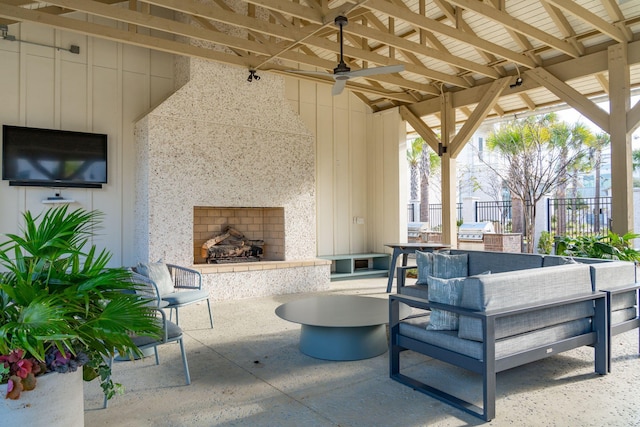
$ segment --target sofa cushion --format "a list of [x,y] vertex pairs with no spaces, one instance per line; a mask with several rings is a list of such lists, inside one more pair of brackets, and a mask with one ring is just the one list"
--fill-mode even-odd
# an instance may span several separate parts
[[497,273],[542,267],[543,257],[537,254],[515,253],[494,252],[488,251],[458,250],[451,250],[451,254],[468,254],[468,275],[471,276],[479,274],[485,271],[489,270],[493,273]]
[[[529,332],[535,329],[545,328],[557,324],[584,318],[592,317],[594,314],[594,308],[591,301],[586,301],[537,311],[498,318],[495,323],[495,338],[500,339],[524,333]],[[467,316],[460,316],[458,336],[461,338],[482,342],[483,338],[482,322],[478,319],[473,319]]]
[[437,252],[433,254],[433,272],[432,276],[439,278],[447,279],[461,277],[466,277],[468,274],[468,254],[449,254]]
[[[463,277],[444,279],[431,276],[427,277],[428,285],[428,301],[457,306],[461,304],[462,288],[464,285],[465,278]],[[458,330],[458,314],[449,311],[433,308],[431,311],[431,319],[426,329],[435,330]]]
[[637,314],[635,307],[626,308],[617,310],[611,312],[610,316],[611,324],[615,325],[622,322],[636,318]]
[[[428,252],[416,251],[417,274],[417,278],[416,285],[427,285],[427,277],[433,275],[433,252]],[[402,293],[405,294],[404,290]]]
[[[462,307],[478,311],[497,310],[515,306],[551,300],[591,291],[590,269],[588,265],[577,264],[540,268],[479,276],[469,277],[464,285],[461,303]],[[496,323],[495,332],[497,337],[504,337],[519,333],[525,333],[531,330],[532,320],[523,315],[518,315],[513,318],[505,318]],[[459,332],[464,338],[482,341],[482,327],[480,319],[460,316]],[[571,309],[560,310],[557,317],[549,318],[547,323],[555,323],[574,318],[584,312],[585,308],[591,309],[591,305],[578,304]],[[538,321],[532,321],[539,328]],[[566,311],[566,317],[563,317],[563,311]]]
[[621,261],[609,261],[607,262],[593,263],[589,265],[591,272],[591,277],[593,290],[605,290],[615,288],[623,285],[627,285],[635,283],[635,265],[633,262]]
[[[495,349],[496,359],[498,359],[531,349],[543,346],[583,334],[591,332],[591,319],[585,318],[559,324],[495,341]],[[427,329],[425,324],[419,324],[402,321],[399,326],[399,333],[402,335],[481,360],[482,359],[483,343],[476,341],[459,338],[455,331],[440,331]]]

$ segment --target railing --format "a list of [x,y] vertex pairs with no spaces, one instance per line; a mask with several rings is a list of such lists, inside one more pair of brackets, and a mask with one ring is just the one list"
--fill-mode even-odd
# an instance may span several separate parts
[[[428,222],[431,230],[439,230],[442,226],[442,204],[429,204],[429,217],[428,221],[420,218],[419,204],[415,204],[409,203],[407,207],[408,217],[408,222]],[[462,215],[463,207],[462,203],[457,203],[456,212],[456,216],[457,220],[462,220]]]
[[512,201],[488,201],[484,202],[478,201],[475,204],[475,216],[474,221],[479,222],[484,222],[489,221],[493,223],[495,231],[498,233],[508,233],[512,232]]
[[547,229],[553,236],[561,235],[574,237],[582,235],[586,235],[607,234],[610,229],[611,209],[612,211],[611,197],[601,197],[599,198],[579,198],[549,199],[547,207],[547,216],[548,220]]
[[418,220],[419,219],[416,215],[416,213],[414,207],[415,206],[413,203],[409,203],[408,206],[408,222],[414,222]]

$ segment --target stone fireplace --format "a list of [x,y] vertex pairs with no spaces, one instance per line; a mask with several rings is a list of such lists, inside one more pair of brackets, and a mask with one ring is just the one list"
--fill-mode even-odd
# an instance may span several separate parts
[[[247,83],[245,69],[194,59],[181,58],[177,64],[176,76],[185,76],[186,83],[136,124],[137,161],[135,247],[136,258],[143,262],[162,259],[166,262],[193,267],[203,273],[203,282],[214,300],[236,299],[286,293],[324,290],[329,288],[330,264],[316,257],[315,139],[285,99],[283,78],[265,72],[259,82]],[[204,264],[198,246],[224,225],[236,225],[244,233],[265,240],[265,258],[259,262],[231,264]]]

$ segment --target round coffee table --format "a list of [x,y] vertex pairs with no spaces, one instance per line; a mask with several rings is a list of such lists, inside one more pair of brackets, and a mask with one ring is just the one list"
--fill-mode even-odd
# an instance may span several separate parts
[[[278,307],[275,311],[276,315],[285,320],[301,324],[300,347],[301,352],[312,357],[327,360],[356,360],[374,357],[384,353],[388,348],[386,325],[389,319],[389,304],[387,299],[349,295],[331,295],[307,298],[286,303]],[[401,306],[401,314],[408,315],[410,310],[408,306]]]

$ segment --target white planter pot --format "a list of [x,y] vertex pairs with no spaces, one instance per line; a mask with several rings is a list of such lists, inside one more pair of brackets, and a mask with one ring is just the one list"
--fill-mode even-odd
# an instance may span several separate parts
[[78,369],[76,372],[64,374],[52,373],[37,377],[37,383],[34,390],[22,392],[19,399],[15,400],[5,398],[7,389],[7,384],[0,385],[0,424],[5,425],[40,427],[84,427],[84,403],[82,369]]

